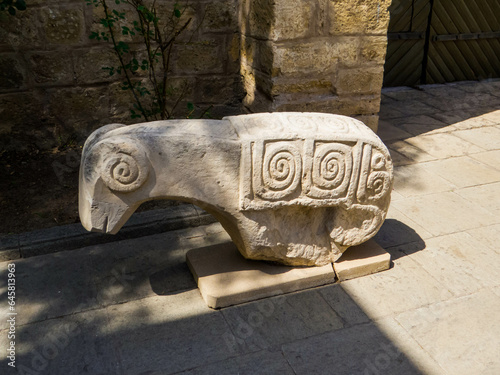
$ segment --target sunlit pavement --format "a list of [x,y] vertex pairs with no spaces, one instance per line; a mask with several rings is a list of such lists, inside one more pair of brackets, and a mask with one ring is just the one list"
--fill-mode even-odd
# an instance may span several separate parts
[[[500,81],[480,83],[466,83],[383,90],[379,134],[390,149],[395,167],[395,184],[388,219],[375,239],[392,254],[393,265],[390,270],[370,276],[218,310],[207,309],[185,263],[185,254],[189,249],[229,241],[221,226],[215,224],[0,263],[1,374],[290,374],[500,374]],[[7,292],[8,266],[15,263],[16,294],[15,315],[9,314]],[[10,341],[15,341],[15,368],[8,366]],[[14,326],[15,338],[9,340],[9,329]],[[15,316],[15,326],[7,320]]]

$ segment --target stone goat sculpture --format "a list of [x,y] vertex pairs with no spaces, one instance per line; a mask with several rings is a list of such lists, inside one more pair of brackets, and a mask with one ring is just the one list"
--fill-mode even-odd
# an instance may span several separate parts
[[152,122],[129,126],[111,124],[96,130],[85,143],[80,171],[79,206],[81,222],[87,230],[116,234],[140,204],[151,199],[174,199],[193,203],[211,213],[227,231],[243,256],[252,259],[276,261],[288,265],[322,265],[336,261],[348,247],[360,244],[374,236],[384,221],[389,204],[393,181],[393,167],[389,152],[380,139],[363,122],[344,116],[314,113],[265,113],[229,117],[219,120],[175,120]]

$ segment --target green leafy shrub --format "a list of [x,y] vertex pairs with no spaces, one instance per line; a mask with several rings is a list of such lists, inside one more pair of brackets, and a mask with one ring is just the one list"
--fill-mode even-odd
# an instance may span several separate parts
[[[132,119],[141,118],[147,121],[171,118],[175,109],[185,96],[187,89],[187,83],[180,87],[174,87],[169,80],[170,66],[172,49],[181,34],[185,31],[193,19],[182,17],[186,9],[181,7],[176,2],[171,10],[160,18],[156,0],[147,1],[141,0],[86,0],[87,4],[102,8],[104,17],[99,20],[101,30],[92,32],[88,38],[111,43],[119,62],[118,66],[111,66],[103,67],[111,76],[117,74],[125,77],[121,89],[130,91],[134,99],[134,104],[130,112]],[[137,43],[129,43],[128,40],[139,41],[140,48]],[[188,102],[188,112],[193,112],[189,109],[193,105]],[[141,77],[140,72],[147,77],[144,81]]]

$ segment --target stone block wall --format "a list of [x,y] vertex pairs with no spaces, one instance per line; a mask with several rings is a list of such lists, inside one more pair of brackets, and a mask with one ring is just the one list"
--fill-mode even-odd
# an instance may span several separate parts
[[246,93],[244,105],[252,111],[313,111],[335,113],[357,117],[373,129],[377,129],[379,109],[387,40],[386,36],[389,19],[390,0],[243,0],[240,15],[242,38],[241,63]]
[[[117,122],[128,124],[145,120],[130,118],[133,101],[130,91],[122,91],[123,76],[111,75],[101,67],[119,65],[110,43],[88,39],[91,32],[100,30],[99,19],[104,17],[102,9],[87,5],[85,0],[29,0],[27,11],[18,11],[14,17],[3,13],[0,22],[0,148],[22,148],[31,143],[36,147],[44,149],[56,146],[74,138],[80,143],[95,129],[108,123]],[[193,18],[188,28],[181,36],[180,43],[172,50],[171,81],[174,86],[187,83],[188,87],[186,95],[178,106],[177,117],[185,117],[188,112],[187,103],[192,102],[195,107],[195,116],[209,108],[209,115],[218,118],[224,115],[241,113],[244,94],[240,81],[238,15],[238,0],[180,1],[179,5],[188,7],[182,17]],[[172,12],[175,1],[170,0],[157,0],[162,10]],[[142,46],[130,40],[132,48]],[[108,0],[109,5],[115,7],[114,0]]]
[[[189,89],[176,114],[181,117],[187,113],[186,102],[192,102],[199,114],[211,105],[210,114],[213,118],[247,112],[276,111],[315,111],[344,114],[358,117],[374,130],[377,126],[386,47],[389,0],[192,0],[178,3],[189,5],[183,17],[193,17],[190,27],[172,53],[172,81],[175,86],[187,83]],[[13,17],[4,14],[0,20],[0,148],[23,148],[30,143],[40,148],[53,147],[75,137],[81,143],[95,128],[111,122],[132,123],[144,120],[131,120],[129,112],[133,102],[130,92],[121,90],[122,78],[109,75],[102,67],[118,64],[109,43],[89,39],[89,34],[98,28],[99,8],[86,5],[85,0],[30,0],[26,10]],[[175,0],[157,0],[166,11],[172,9]]]

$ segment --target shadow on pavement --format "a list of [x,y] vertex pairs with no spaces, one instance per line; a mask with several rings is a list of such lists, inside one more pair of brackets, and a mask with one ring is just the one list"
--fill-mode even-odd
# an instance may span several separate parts
[[[5,355],[1,360],[2,373],[25,374],[237,374],[423,374],[406,353],[370,317],[343,288],[343,283],[292,293],[219,310],[210,310],[203,302],[185,262],[185,253],[190,249],[226,241],[225,234],[212,230],[210,235],[199,228],[185,230],[13,261],[16,266],[16,369],[8,367]],[[388,220],[381,233],[397,231],[401,239],[424,243],[411,229],[394,220]],[[0,338],[2,349],[10,346],[6,330],[2,330]],[[1,310],[6,317],[6,287],[2,286]],[[7,262],[1,264],[0,276],[3,284],[7,278]],[[393,256],[404,257],[402,252]]]

